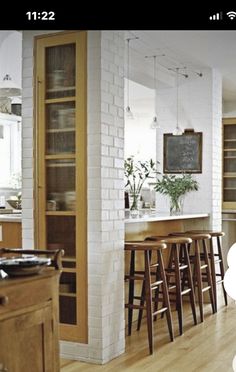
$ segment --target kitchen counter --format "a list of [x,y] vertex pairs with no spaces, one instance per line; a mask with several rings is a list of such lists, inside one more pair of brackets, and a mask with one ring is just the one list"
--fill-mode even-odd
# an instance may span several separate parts
[[8,214],[1,214],[1,211],[0,214],[0,222],[17,222],[21,223],[22,217],[22,213],[16,212],[15,212]]
[[126,224],[135,223],[149,222],[166,221],[181,220],[190,219],[201,218],[205,218],[209,216],[210,215],[206,213],[198,214],[187,214],[171,216],[168,214],[160,213],[156,213],[158,214],[147,216],[145,216],[137,218],[132,218],[130,217],[124,220]]
[[130,217],[125,219],[125,240],[144,240],[147,236],[156,235],[168,235],[168,233],[185,231],[195,229],[209,229],[209,214],[205,213],[200,213],[186,214],[175,216],[171,216],[166,213],[156,213],[155,215],[143,216],[139,218],[132,218]]

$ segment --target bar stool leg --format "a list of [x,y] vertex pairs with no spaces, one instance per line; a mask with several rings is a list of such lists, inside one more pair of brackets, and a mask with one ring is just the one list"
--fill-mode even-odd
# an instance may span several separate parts
[[217,311],[217,297],[216,280],[216,274],[215,267],[214,252],[213,243],[213,239],[212,236],[209,242],[210,248],[210,260],[211,270],[212,284],[214,296],[215,302],[214,300],[215,307],[215,311]]
[[220,263],[219,261],[220,267],[220,271],[222,283],[223,292],[224,296],[225,303],[226,307],[228,305],[227,294],[224,287],[223,282],[224,277],[225,273],[223,262],[223,259],[221,245],[220,237],[217,237],[217,244],[219,257]]
[[[137,325],[137,331],[139,331],[141,326],[142,318],[143,314],[143,310],[142,307],[139,311]],[[144,306],[145,300],[145,282],[143,282],[142,287],[141,294],[141,298],[140,305],[143,306]]]
[[179,329],[179,334],[182,335],[183,331],[183,307],[181,289],[181,281],[179,265],[179,248],[178,244],[174,244],[173,246],[174,250],[174,262],[175,268],[176,288],[176,306],[178,315]]
[[152,307],[152,301],[151,284],[150,265],[149,256],[149,252],[145,250],[145,296],[146,304],[147,322],[148,336],[149,348],[150,354],[153,354],[153,326]]
[[197,240],[195,242],[195,263],[196,277],[198,293],[198,298],[200,314],[200,319],[202,323],[204,321],[203,308],[203,296],[202,287],[201,268],[201,264],[200,255],[199,244]]
[[[170,254],[168,262],[166,279],[168,291],[169,291],[169,287],[171,284],[171,277],[172,276],[168,275],[172,268],[173,268],[174,256],[174,250],[171,246]],[[162,319],[164,317],[164,313],[162,313],[161,316]],[[176,304],[176,311],[177,309],[177,302]]]
[[[128,312],[128,335],[131,335],[132,329],[133,310],[133,308],[131,307],[129,307]],[[135,267],[135,251],[131,251],[130,268],[130,277],[134,277]],[[129,304],[132,304],[133,306],[134,292],[134,280],[129,280]]]
[[205,240],[202,241],[203,246],[205,261],[205,262],[207,266],[206,268],[207,278],[210,288],[209,289],[210,296],[212,309],[213,313],[215,313],[215,300],[213,288],[211,272],[210,271],[210,266],[208,252]]
[[[141,295],[140,306],[142,306],[143,307],[145,303],[145,281],[143,281],[142,286]],[[140,308],[139,311],[138,316],[137,327],[137,331],[139,331],[141,327],[143,312],[143,308]],[[151,262],[151,259],[152,253],[150,250],[149,255],[149,262]],[[145,261],[145,256],[144,259]]]
[[163,259],[161,251],[158,250],[158,258],[160,273],[161,280],[163,281],[162,285],[163,297],[163,306],[167,307],[166,313],[168,328],[171,341],[174,341],[174,337],[172,319],[171,310],[169,298],[167,283],[166,278],[166,274],[165,272]]
[[187,273],[188,287],[191,289],[190,294],[190,301],[193,317],[195,326],[196,325],[197,325],[196,306],[194,291],[193,280],[192,272],[191,267],[189,256],[189,250],[187,245],[185,244],[184,243],[183,247],[185,259],[187,263]]

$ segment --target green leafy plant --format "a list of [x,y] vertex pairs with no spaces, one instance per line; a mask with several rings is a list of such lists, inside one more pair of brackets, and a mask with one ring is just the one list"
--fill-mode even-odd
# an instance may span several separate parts
[[125,167],[125,173],[126,183],[125,187],[129,187],[130,201],[130,208],[135,218],[138,214],[139,205],[140,197],[140,193],[145,181],[149,178],[154,178],[155,173],[159,173],[156,170],[155,162],[151,159],[148,161],[135,161],[132,156],[125,160],[124,169]]
[[180,205],[179,207],[180,198],[186,194],[187,193],[192,191],[196,191],[199,189],[199,185],[197,181],[193,179],[191,174],[182,174],[179,178],[175,175],[163,175],[162,179],[157,180],[157,181],[154,187],[155,191],[156,191],[162,194],[167,195],[170,197],[171,201],[171,213],[173,209],[174,210],[179,211]]
[[124,169],[125,167],[125,173],[126,183],[125,187],[129,187],[131,193],[136,193],[136,194],[140,193],[144,183],[148,178],[154,178],[154,174],[157,173],[155,163],[151,158],[149,161],[135,161],[133,157],[130,157],[125,160]]

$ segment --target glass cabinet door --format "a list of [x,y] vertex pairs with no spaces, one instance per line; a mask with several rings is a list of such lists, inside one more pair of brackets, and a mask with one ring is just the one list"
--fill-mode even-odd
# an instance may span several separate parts
[[64,253],[63,262],[63,271],[60,279],[59,314],[61,326],[61,339],[72,341],[87,342],[87,305],[86,244],[86,130],[86,32],[69,32],[39,37],[36,42],[36,70],[38,91],[36,93],[37,101],[37,129],[38,137],[36,167],[37,171],[38,187],[36,205],[38,213],[36,228],[37,232],[37,245],[50,250],[63,249]]
[[228,209],[236,207],[236,119],[224,119],[223,124],[223,184],[223,208]]

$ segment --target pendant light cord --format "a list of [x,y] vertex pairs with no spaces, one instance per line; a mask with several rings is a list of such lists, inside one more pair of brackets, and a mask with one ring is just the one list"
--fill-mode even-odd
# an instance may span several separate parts
[[129,52],[129,48],[130,38],[128,38],[127,41],[128,45],[127,54],[127,107],[129,107],[129,76],[130,70],[129,65],[130,57]]
[[179,103],[178,105],[179,101],[179,68],[176,68],[176,118],[177,122],[176,128],[178,131],[179,127]]
[[130,110],[129,93],[130,91],[130,41],[132,40],[136,40],[140,38],[138,37],[131,37],[126,39],[127,43],[127,105],[126,109],[128,108],[129,112]]
[[154,64],[153,62],[154,68],[154,87],[155,99],[154,97],[155,101],[155,115],[153,116],[157,117],[157,92],[156,83],[157,79],[156,72],[156,56],[157,58],[156,54],[154,57],[153,55],[154,60]]

